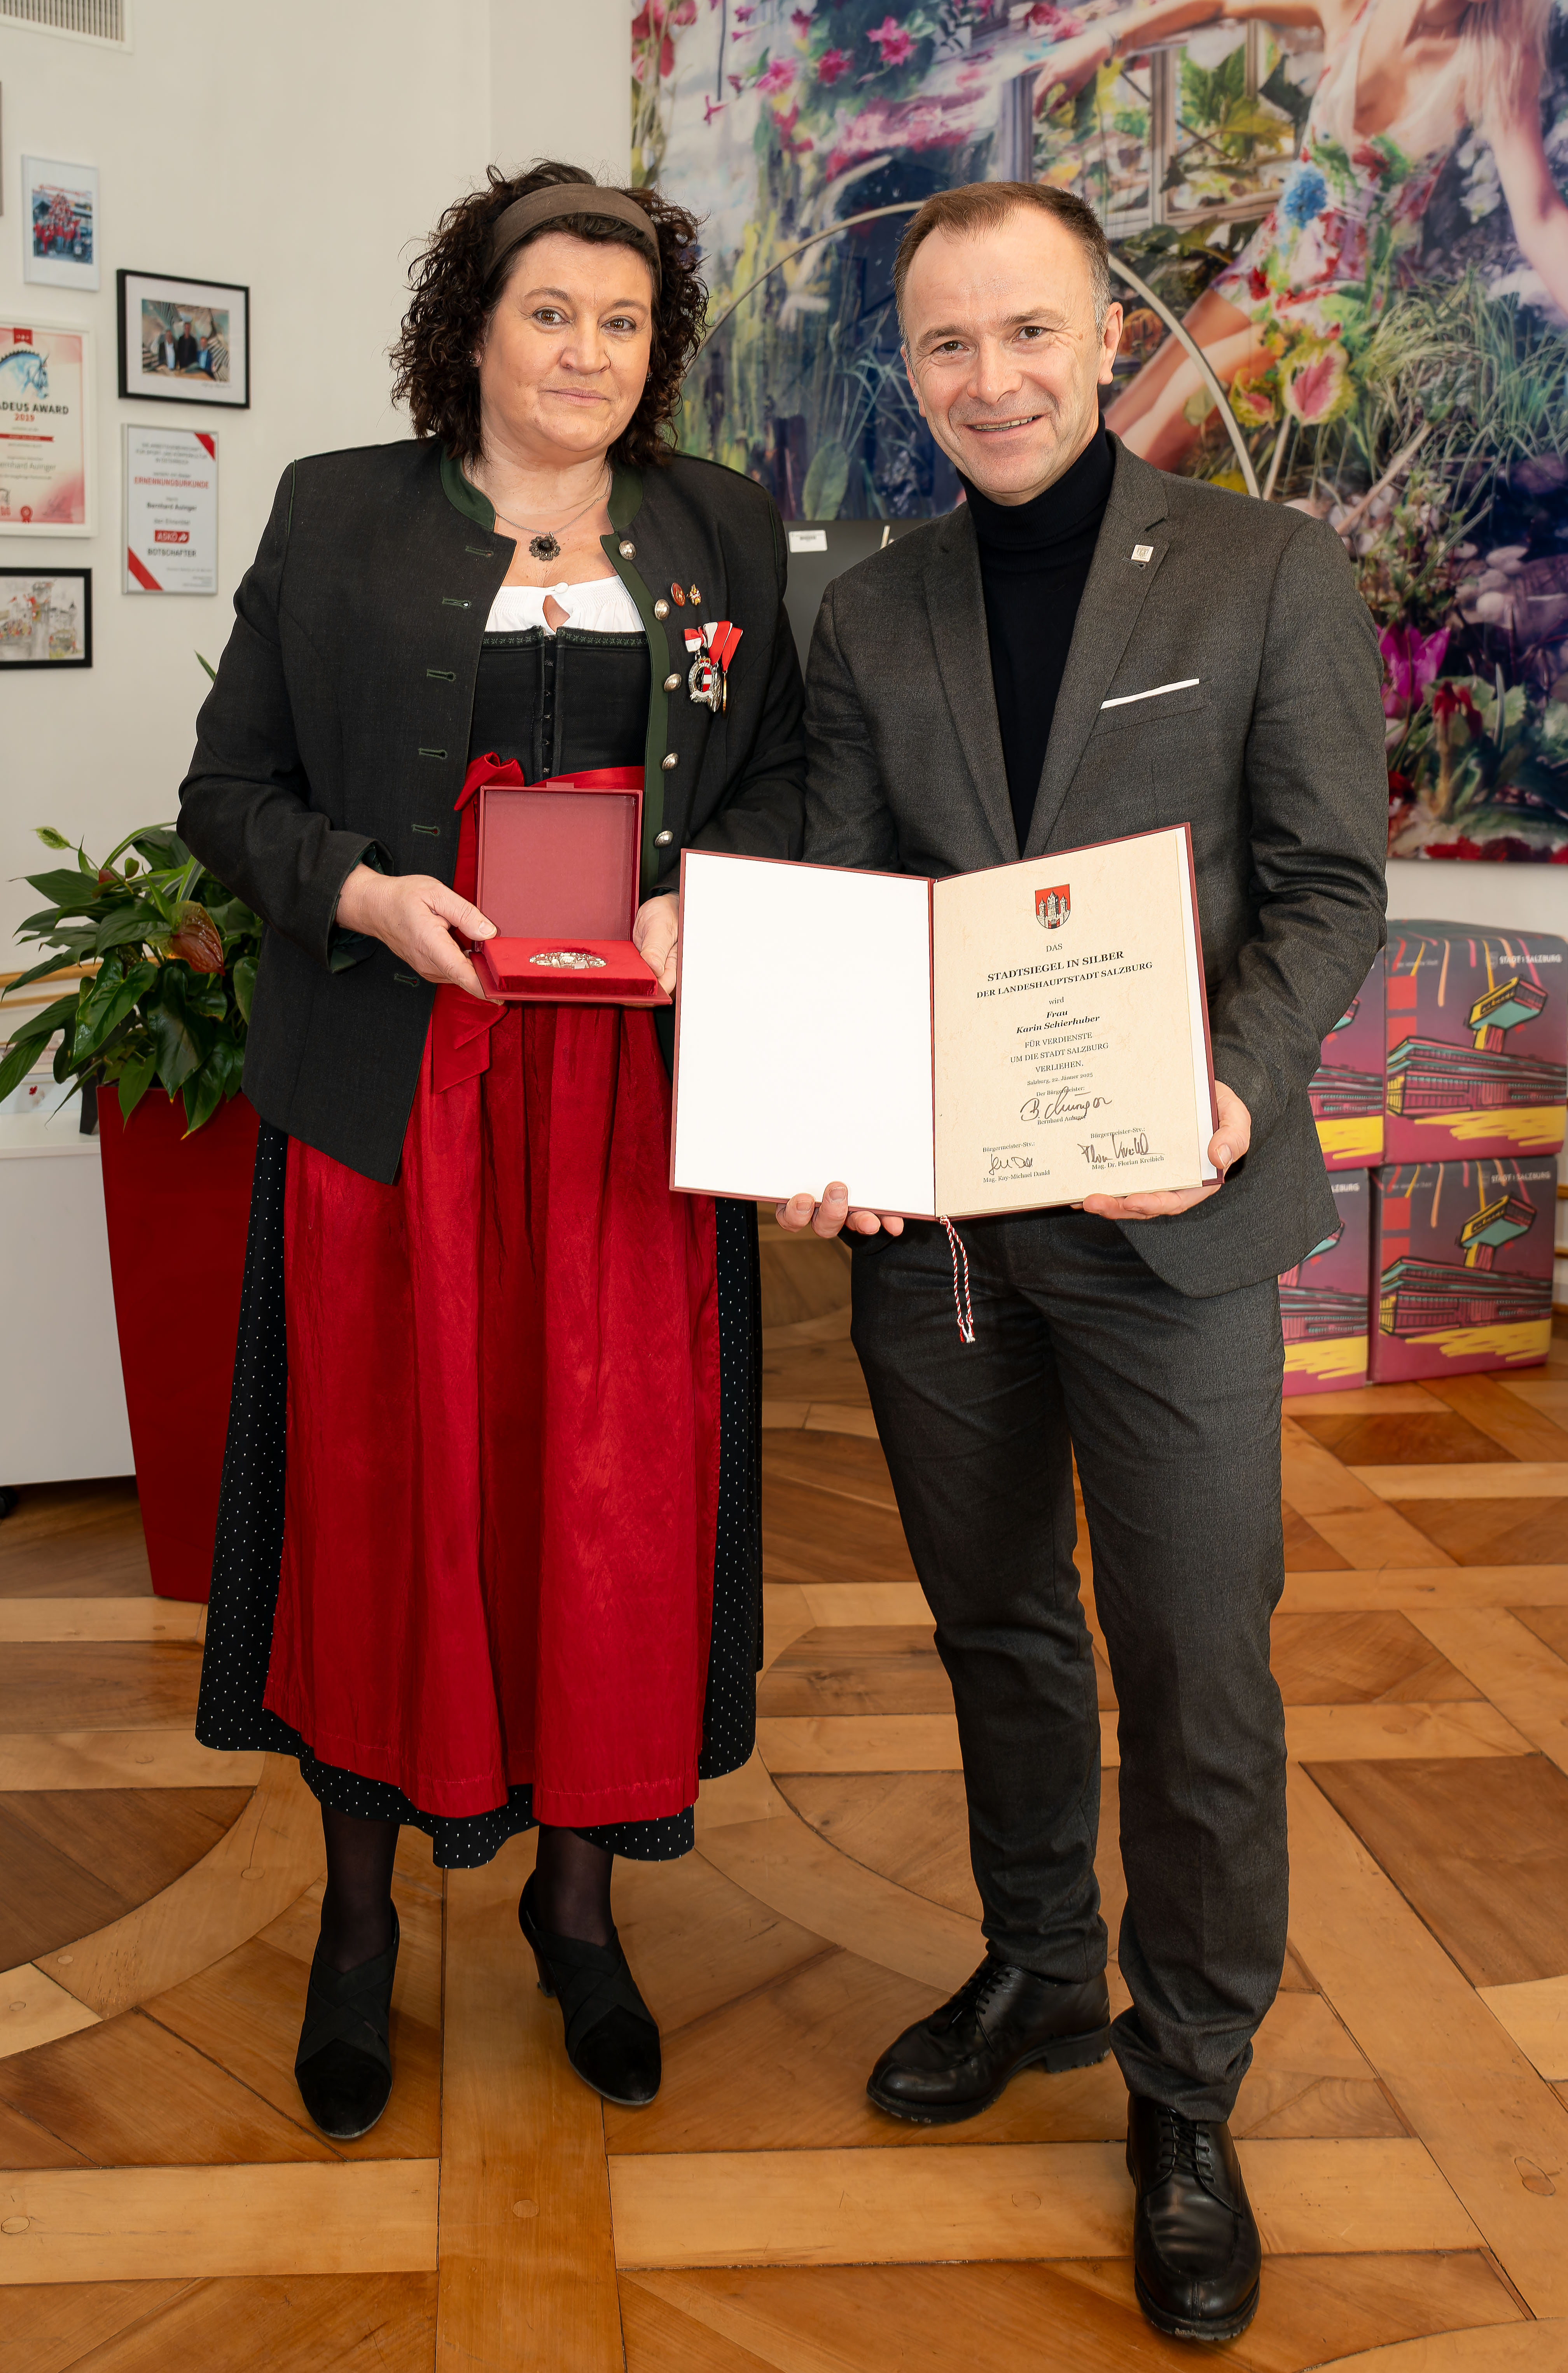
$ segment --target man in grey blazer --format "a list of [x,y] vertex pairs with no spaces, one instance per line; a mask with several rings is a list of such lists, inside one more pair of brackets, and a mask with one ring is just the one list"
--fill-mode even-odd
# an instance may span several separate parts
[[[1106,434],[1097,405],[1120,335],[1102,232],[1088,207],[1048,187],[989,183],[930,200],[905,234],[895,275],[910,380],[934,436],[965,477],[966,505],[843,575],[825,597],[809,663],[807,860],[943,877],[1185,822],[1192,832],[1220,1119],[1210,1152],[1223,1183],[965,1223],[975,1339],[961,1340],[944,1228],[857,1210],[851,1180],[779,1207],[784,1226],[851,1233],[854,1338],[956,1708],[988,1958],[951,2004],[891,2043],[868,2087],[885,2112],[930,2123],[974,2115],[1024,2066],[1079,2067],[1114,2050],[1129,2086],[1138,2297],[1159,2330],[1197,2339],[1234,2338],[1257,2311],[1260,2247],[1226,2122],[1282,1968],[1287,1903],[1283,1712],[1269,1666],[1269,1622],[1282,1584],[1280,1440],[1282,1358],[1276,1278],[1335,1225],[1306,1093],[1323,1038],[1358,989],[1382,940],[1387,797],[1377,641],[1338,539],[1308,516],[1156,472]],[[1111,2024],[1095,1872],[1100,1750],[1094,1661],[1074,1567],[1073,1454],[1093,1540],[1094,1592],[1119,1703],[1121,1838],[1128,1892],[1117,1958],[1132,2002]]]

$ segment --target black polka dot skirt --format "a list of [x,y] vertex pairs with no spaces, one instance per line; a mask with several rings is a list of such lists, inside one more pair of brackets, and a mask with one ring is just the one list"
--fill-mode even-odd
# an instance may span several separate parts
[[[438,1865],[463,1869],[486,1864],[509,1836],[532,1825],[531,1788],[512,1787],[505,1803],[481,1814],[452,1818],[424,1811],[393,1785],[320,1762],[298,1733],[263,1705],[278,1589],[284,1528],[287,1363],[285,1311],[285,1198],[288,1138],[263,1121],[259,1133],[232,1396],[223,1471],[196,1736],[207,1748],[230,1752],[272,1751],[296,1755],[307,1783],[325,1807],[350,1815],[407,1823],[430,1835]],[[755,1211],[750,1203],[720,1200],[716,1206],[720,1380],[720,1467],[713,1623],[698,1776],[710,1780],[738,1768],[750,1757],[755,1740],[755,1675],[761,1661],[761,1313]],[[663,1818],[585,1828],[579,1833],[600,1846],[638,1861],[676,1859],[694,1844],[693,1811],[690,1807]]]

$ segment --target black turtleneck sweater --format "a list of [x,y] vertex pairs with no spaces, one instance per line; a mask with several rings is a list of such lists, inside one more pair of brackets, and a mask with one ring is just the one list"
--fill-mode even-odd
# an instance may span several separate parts
[[1102,428],[1063,476],[1028,503],[1010,507],[994,503],[965,479],[965,493],[977,540],[995,696],[1019,848],[1026,842],[1069,648],[1112,484],[1114,463],[1108,437]]

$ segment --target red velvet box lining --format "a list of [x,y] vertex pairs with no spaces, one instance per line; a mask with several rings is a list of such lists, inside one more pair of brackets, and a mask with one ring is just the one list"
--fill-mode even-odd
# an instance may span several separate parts
[[[670,1001],[630,941],[638,903],[641,790],[558,778],[540,786],[483,785],[479,791],[478,906],[496,926],[497,937],[475,949],[474,963],[488,988],[500,997],[558,1001],[663,1004]],[[531,958],[555,951],[579,952],[602,960],[583,970],[532,964]]]

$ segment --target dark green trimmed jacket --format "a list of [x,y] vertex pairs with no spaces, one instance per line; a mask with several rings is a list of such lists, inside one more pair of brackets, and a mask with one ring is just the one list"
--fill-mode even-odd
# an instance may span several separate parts
[[[434,996],[380,943],[334,929],[341,883],[367,853],[386,871],[453,878],[458,838],[453,805],[464,778],[476,672],[486,617],[516,547],[496,532],[491,509],[430,441],[404,441],[300,459],[285,473],[258,553],[235,598],[237,621],[199,719],[196,749],[181,793],[181,835],[214,874],[255,908],[266,924],[242,1084],[262,1117],[364,1175],[386,1181],[395,1176]],[[800,671],[783,602],[787,556],[774,504],[753,481],[709,462],[680,456],[658,470],[615,472],[604,551],[636,602],[649,637],[652,684],[645,755],[643,894],[675,889],[685,846],[782,859],[801,854],[804,764]],[[723,716],[689,701],[682,629],[692,610],[654,614],[673,580],[700,589],[700,617],[728,619],[743,629]]]

